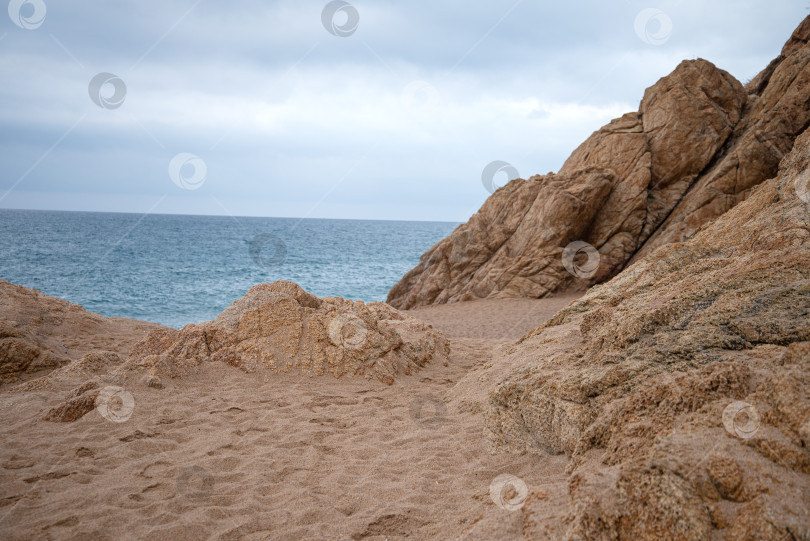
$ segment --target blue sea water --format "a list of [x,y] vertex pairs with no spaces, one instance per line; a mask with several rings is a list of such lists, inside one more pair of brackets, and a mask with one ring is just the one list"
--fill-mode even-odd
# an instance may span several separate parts
[[0,210],[0,278],[72,301],[102,315],[134,318],[176,327],[211,319],[255,284],[283,279],[294,281],[317,296],[340,296],[368,301],[385,300],[388,290],[417,263],[420,255],[455,228],[456,223],[202,216],[11,210]]

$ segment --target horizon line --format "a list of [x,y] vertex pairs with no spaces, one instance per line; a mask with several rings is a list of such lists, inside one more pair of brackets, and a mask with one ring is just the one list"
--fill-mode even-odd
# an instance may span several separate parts
[[315,217],[275,216],[238,215],[226,214],[198,214],[155,212],[134,212],[114,211],[80,210],[44,209],[26,208],[12,208],[0,207],[0,211],[41,212],[78,213],[111,214],[116,214],[140,216],[148,215],[171,216],[204,217],[259,219],[308,220],[327,220],[350,221],[383,222],[433,223],[461,224],[466,222],[448,220],[386,219],[358,218],[337,218]]

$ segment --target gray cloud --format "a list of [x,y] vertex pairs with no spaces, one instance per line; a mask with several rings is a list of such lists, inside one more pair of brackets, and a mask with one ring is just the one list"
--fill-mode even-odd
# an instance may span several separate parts
[[[161,199],[154,211],[250,215],[465,220],[488,195],[479,182],[482,168],[494,159],[512,163],[524,177],[557,169],[577,144],[612,117],[636,108],[645,88],[673,69],[682,58],[705,57],[745,81],[771,60],[806,12],[802,5],[751,0],[641,2],[613,1],[485,3],[445,2],[354,2],[361,19],[356,33],[343,39],[329,34],[320,23],[324,2],[118,2],[49,0],[45,22],[35,30],[22,30],[6,18],[0,26],[0,69],[3,74],[0,107],[0,207],[146,211]],[[200,190],[183,191],[168,178],[168,162],[180,151],[195,154],[205,161],[209,175]],[[121,107],[110,111],[94,105],[88,94],[88,82],[99,72],[111,72],[126,82],[127,96]],[[672,22],[672,32],[661,46],[646,44],[634,32],[635,16],[648,6],[663,10]]]

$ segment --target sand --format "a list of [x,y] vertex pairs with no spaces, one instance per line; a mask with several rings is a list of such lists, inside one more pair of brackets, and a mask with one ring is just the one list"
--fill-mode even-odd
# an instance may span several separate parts
[[462,378],[493,361],[498,352],[576,298],[570,296],[538,300],[488,300],[416,309],[409,313],[446,333],[453,349],[448,367],[435,363],[390,385],[359,378],[307,377],[299,374],[251,373],[213,362],[200,373],[183,379],[164,380],[164,389],[149,388],[135,376],[119,384],[132,396],[132,413],[113,423],[95,410],[73,423],[42,422],[41,416],[80,381],[60,380],[51,388],[20,393],[0,389],[0,420],[4,429],[0,449],[0,539],[339,539],[462,538],[469,539],[520,538],[524,517],[506,505],[497,506],[489,494],[492,481],[504,474],[515,475],[538,494],[545,494],[547,515],[531,517],[546,524],[551,538],[559,536],[567,503],[565,456],[491,454],[482,433],[483,420],[479,410],[454,398],[453,388]]

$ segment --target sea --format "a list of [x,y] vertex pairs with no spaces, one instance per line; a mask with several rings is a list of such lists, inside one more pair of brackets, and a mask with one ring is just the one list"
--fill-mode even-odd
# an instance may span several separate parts
[[0,278],[68,300],[107,317],[128,317],[175,327],[210,320],[256,284],[283,279],[293,281],[317,296],[335,296],[366,301],[384,301],[390,288],[417,263],[421,254],[450,233],[459,224],[448,222],[386,221],[208,216],[16,210],[0,209]]

